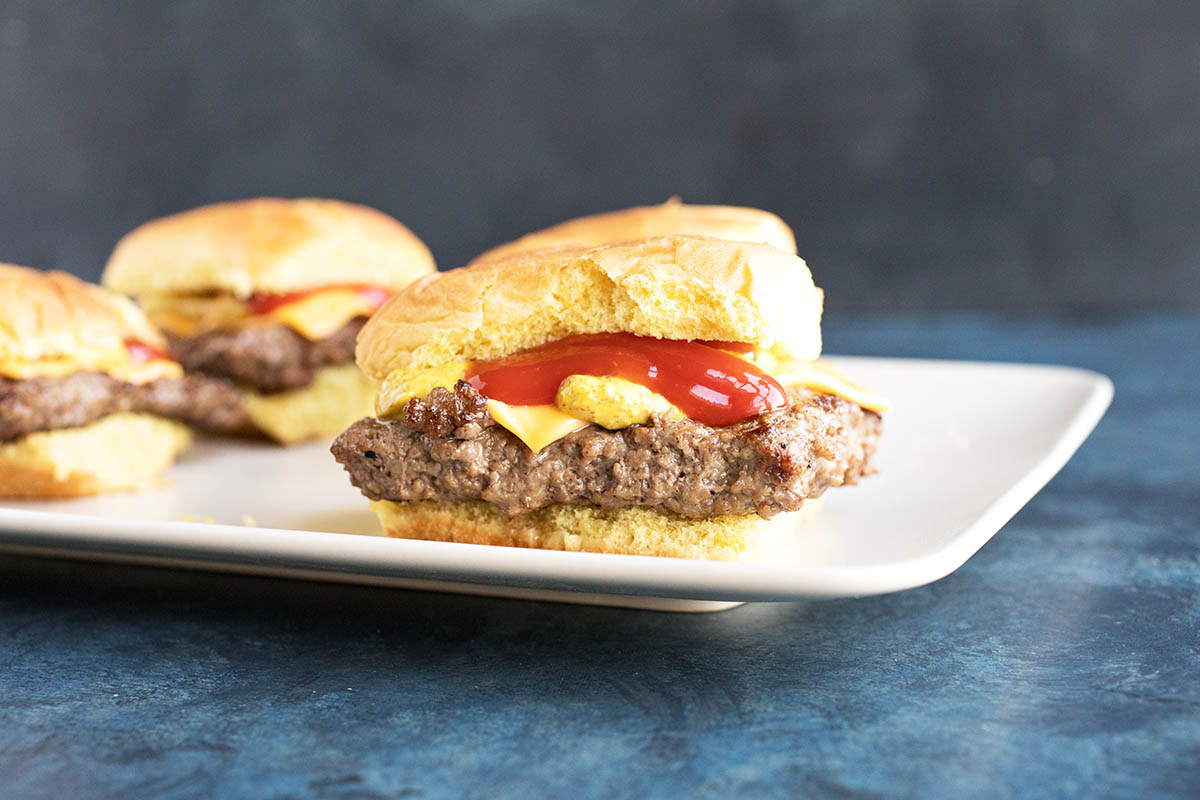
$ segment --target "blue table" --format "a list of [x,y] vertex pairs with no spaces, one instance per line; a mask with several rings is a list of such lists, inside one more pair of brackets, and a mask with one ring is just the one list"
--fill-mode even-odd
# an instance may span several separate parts
[[1118,387],[1114,405],[1096,432],[1061,474],[987,546],[955,574],[933,585],[891,596],[839,601],[747,606],[716,615],[671,615],[7,557],[0,559],[0,797],[532,797],[1057,796],[1200,796],[1200,316],[1026,317],[965,316],[832,318],[826,323],[829,352],[1068,363],[1108,373]]

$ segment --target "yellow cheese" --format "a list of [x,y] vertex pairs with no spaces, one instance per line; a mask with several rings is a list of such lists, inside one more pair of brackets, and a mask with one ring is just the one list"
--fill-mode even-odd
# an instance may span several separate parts
[[[494,400],[488,400],[488,411],[498,424],[510,431],[536,453],[558,439],[587,425],[587,421],[568,415],[552,405],[532,406],[515,406]],[[453,389],[456,383],[465,377],[470,362],[460,361],[421,370],[398,370],[390,374],[382,383],[376,401],[377,414],[383,418],[399,416],[409,401],[415,397],[425,397],[435,388]]]
[[275,309],[264,316],[277,322],[287,325],[312,342],[326,338],[336,332],[349,321],[360,316],[369,317],[377,308],[362,292],[344,288],[332,288],[310,294]]
[[138,299],[150,320],[163,329],[177,336],[188,337],[217,328],[236,328],[268,322],[286,325],[313,342],[330,336],[355,317],[372,315],[376,307],[363,293],[341,286],[313,292],[263,314],[253,314],[245,301],[230,294],[203,295],[166,293],[146,293]]
[[21,380],[39,377],[61,377],[81,370],[80,362],[73,358],[62,357],[53,359],[42,359],[34,361],[11,361],[0,363],[0,376],[16,380]]
[[487,404],[490,413],[498,424],[510,431],[520,439],[535,453],[561,438],[588,425],[588,421],[568,415],[552,405],[520,406],[511,405],[495,400],[488,400]]
[[105,372],[122,381],[139,384],[162,378],[179,377],[183,371],[177,362],[167,359],[154,359],[142,362],[130,359],[128,353],[124,351],[110,359],[84,364],[76,359],[65,357],[32,361],[13,361],[0,364],[0,376],[16,380],[22,380],[40,377],[64,377],[80,371],[94,371]]
[[865,409],[881,413],[890,409],[890,402],[879,394],[869,389],[850,382],[830,362],[820,361],[803,361],[786,360],[778,362],[771,374],[778,382],[785,386],[803,386],[815,391],[839,396],[857,404]]
[[141,384],[165,378],[173,378],[180,377],[183,373],[182,367],[174,360],[156,358],[148,361],[135,361],[131,360],[123,364],[115,366],[107,370],[113,377],[130,383]]

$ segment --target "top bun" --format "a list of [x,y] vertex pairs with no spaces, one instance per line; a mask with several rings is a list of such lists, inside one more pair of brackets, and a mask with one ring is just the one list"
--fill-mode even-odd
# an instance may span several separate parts
[[368,284],[397,290],[436,268],[431,252],[409,229],[388,215],[367,207],[334,200],[260,198],[210,205],[147,222],[123,237],[110,257],[102,281],[105,286],[122,293],[227,291],[242,299],[256,292],[279,293],[312,289],[335,284]]
[[767,244],[795,255],[796,245],[792,230],[781,218],[767,211],[745,207],[709,205],[686,205],[676,197],[660,205],[637,207],[572,219],[526,235],[514,241],[494,248],[476,257],[472,263],[506,257],[522,252],[551,247],[576,246],[593,246],[609,242],[628,241],[674,235],[691,235]]
[[82,281],[66,273],[54,271],[46,272],[8,264],[0,264],[0,373],[12,377],[24,377],[34,374],[62,374],[83,369],[107,370],[127,363],[130,359],[126,341],[137,341],[165,351],[166,346],[161,334],[151,326],[141,311],[128,299]]
[[575,334],[625,332],[668,339],[742,341],[797,359],[814,359],[819,355],[822,297],[803,259],[766,245],[698,237],[673,236],[597,247],[546,250],[480,263],[425,278],[394,296],[369,320],[359,336],[356,357],[361,368],[379,381],[398,368],[423,368],[451,361],[495,358]]

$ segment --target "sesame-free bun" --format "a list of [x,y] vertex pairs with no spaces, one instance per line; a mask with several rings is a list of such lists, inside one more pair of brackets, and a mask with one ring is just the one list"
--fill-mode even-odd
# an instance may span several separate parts
[[122,238],[109,259],[101,282],[110,289],[134,296],[151,292],[184,293],[222,291],[244,298],[255,292],[282,293],[339,284],[363,284],[398,289],[436,268],[429,249],[405,225],[377,210],[336,200],[258,198],[201,207],[145,223]]
[[423,368],[451,361],[496,358],[574,334],[623,332],[668,339],[746,342],[796,359],[809,360],[819,356],[822,296],[802,258],[770,246],[700,237],[673,236],[590,248],[546,250],[485,262],[424,278],[391,298],[368,322],[359,335],[356,356],[365,373],[380,381],[397,368]]
[[39,375],[60,375],[84,369],[113,371],[129,364],[130,358],[126,343],[132,339],[163,350],[166,345],[160,333],[150,325],[143,313],[128,299],[62,272],[45,272],[9,264],[0,264],[0,374],[17,379]]
[[542,248],[570,246],[592,246],[610,242],[619,242],[675,235],[691,235],[767,244],[795,255],[796,246],[792,229],[773,213],[754,208],[714,205],[686,205],[676,197],[660,205],[637,207],[572,219],[526,235],[512,242],[498,246],[476,257],[475,261],[492,260]]
[[56,498],[86,496],[109,492],[145,490],[161,485],[161,474],[192,440],[188,428],[178,423],[147,414],[118,413],[104,417],[84,427],[34,433],[0,445],[0,498]]
[[644,508],[606,509],[590,506],[556,505],[528,513],[510,516],[486,502],[427,501],[404,503],[381,500],[370,503],[386,535],[398,538],[556,550],[733,561],[761,561],[786,549],[791,534],[815,515],[820,506],[819,499],[807,501],[801,510],[767,520],[755,515],[724,516],[707,519],[688,519]]

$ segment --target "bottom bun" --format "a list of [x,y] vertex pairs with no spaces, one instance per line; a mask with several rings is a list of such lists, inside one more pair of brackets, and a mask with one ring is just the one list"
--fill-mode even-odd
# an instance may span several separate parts
[[311,384],[301,389],[273,394],[263,394],[246,390],[243,396],[243,405],[250,420],[263,434],[283,444],[291,444],[313,439],[333,438],[358,419],[374,415],[374,397],[378,386],[353,363],[319,369]]
[[768,521],[756,515],[692,519],[641,508],[604,510],[596,507],[559,505],[511,517],[488,503],[426,501],[407,503],[374,500],[371,505],[388,537],[558,550],[734,561],[760,561],[781,550],[800,524],[814,516],[821,503],[818,499],[807,501],[801,511],[777,515]]
[[151,415],[120,413],[104,417],[84,427],[34,433],[0,445],[0,498],[59,498],[85,496],[108,492],[133,491],[161,486],[161,473],[172,465],[177,454],[191,443],[191,434],[184,425]]

